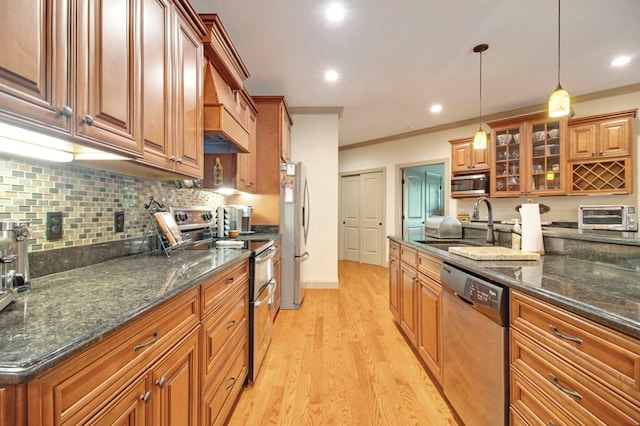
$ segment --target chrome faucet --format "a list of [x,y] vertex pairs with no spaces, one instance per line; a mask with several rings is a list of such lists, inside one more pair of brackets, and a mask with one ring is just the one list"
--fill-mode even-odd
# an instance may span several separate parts
[[487,237],[486,240],[488,244],[494,245],[495,241],[494,233],[493,212],[492,205],[487,197],[481,197],[476,200],[474,207],[474,213],[478,211],[478,206],[479,208],[480,203],[484,201],[487,206],[488,212]]

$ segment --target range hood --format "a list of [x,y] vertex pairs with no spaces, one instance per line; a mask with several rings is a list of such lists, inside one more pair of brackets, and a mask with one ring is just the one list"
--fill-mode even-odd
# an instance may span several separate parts
[[250,97],[244,88],[243,81],[250,76],[248,72],[216,14],[204,14],[200,16],[208,30],[203,40],[205,59],[203,94],[204,154],[249,153],[249,140],[250,136],[249,123],[249,108],[256,109]]

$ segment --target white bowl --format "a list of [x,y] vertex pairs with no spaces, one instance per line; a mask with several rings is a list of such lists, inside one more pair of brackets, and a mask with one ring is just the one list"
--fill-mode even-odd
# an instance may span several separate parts
[[547,132],[545,131],[538,131],[533,133],[533,139],[537,141],[544,140],[547,134]]
[[513,135],[513,139],[517,145],[518,144],[520,143],[520,135],[521,134],[517,133]]
[[508,134],[501,134],[497,135],[498,144],[500,145],[504,145],[508,144],[511,140],[512,139],[512,135]]
[[559,129],[550,129],[547,133],[549,138],[557,138],[559,135]]

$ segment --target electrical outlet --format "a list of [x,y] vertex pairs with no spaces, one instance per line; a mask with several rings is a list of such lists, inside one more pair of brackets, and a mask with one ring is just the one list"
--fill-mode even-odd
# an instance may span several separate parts
[[48,241],[61,239],[63,235],[63,217],[62,212],[47,212],[46,217],[46,237]]
[[125,222],[125,216],[124,212],[115,212],[114,215],[114,231],[117,233],[124,232]]

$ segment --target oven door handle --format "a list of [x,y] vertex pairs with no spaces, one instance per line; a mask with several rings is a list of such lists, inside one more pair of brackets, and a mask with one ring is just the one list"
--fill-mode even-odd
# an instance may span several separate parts
[[276,282],[274,277],[263,287],[260,292],[267,291],[266,296],[261,300],[257,300],[254,302],[254,306],[257,310],[261,305],[265,303],[265,302],[269,304],[269,310],[271,307],[271,298],[275,292]]
[[255,262],[256,264],[260,264],[265,262],[271,259],[275,256],[276,249],[273,247],[271,247],[265,250],[257,256],[256,255]]

